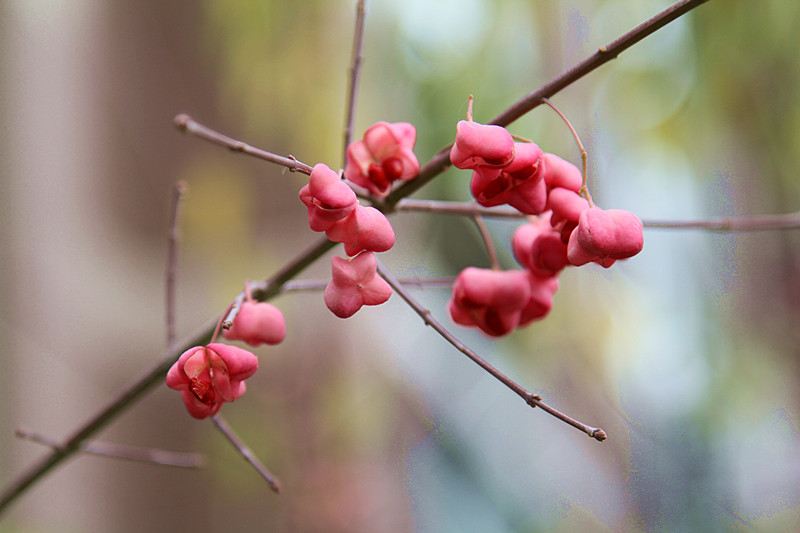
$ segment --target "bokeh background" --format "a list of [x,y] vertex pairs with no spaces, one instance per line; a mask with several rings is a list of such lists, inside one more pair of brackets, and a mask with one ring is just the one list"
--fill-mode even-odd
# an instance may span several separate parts
[[[526,405],[428,329],[397,297],[342,322],[327,311],[319,293],[285,294],[273,301],[286,314],[289,335],[282,345],[257,350],[262,365],[242,400],[224,407],[223,415],[283,482],[286,493],[276,497],[208,421],[190,419],[176,393],[161,385],[98,436],[100,440],[207,454],[208,467],[193,472],[82,455],[59,468],[0,517],[1,532],[168,531],[494,531],[788,531],[800,524],[800,232],[793,230],[732,235],[648,229],[644,253],[609,270],[589,267],[564,271],[551,316],[498,342],[458,328],[460,338],[554,406],[610,434],[602,444]],[[7,484],[47,452],[39,445],[14,439],[14,429],[24,425],[60,440],[157,359],[165,339],[164,278],[170,185],[179,179],[188,181],[178,273],[178,330],[184,338],[222,310],[248,279],[263,279],[315,240],[296,195],[304,177],[177,133],[171,120],[179,111],[257,146],[311,163],[341,166],[345,92],[355,11],[351,0],[125,1],[4,0],[0,5],[0,183],[2,253],[0,257],[0,483]],[[599,206],[630,209],[645,220],[793,212],[800,209],[800,31],[800,6],[781,0],[731,2],[715,0],[652,36],[553,99],[574,123],[589,151],[591,185]],[[422,162],[452,140],[469,94],[475,94],[475,120],[487,121],[513,102],[667,5],[665,1],[375,0],[369,3],[356,135],[377,120],[414,122],[418,130],[417,154]],[[467,265],[488,266],[475,230],[466,220],[438,215],[397,215],[392,219],[399,243],[381,258],[399,275],[452,276]],[[541,107],[513,125],[511,130],[576,163],[580,159],[572,137],[553,112]],[[467,200],[469,172],[449,170],[416,197]],[[495,220],[490,225],[507,268],[515,267],[506,245],[516,223]],[[448,290],[414,292],[445,324]],[[330,268],[326,257],[302,278],[326,278]]]

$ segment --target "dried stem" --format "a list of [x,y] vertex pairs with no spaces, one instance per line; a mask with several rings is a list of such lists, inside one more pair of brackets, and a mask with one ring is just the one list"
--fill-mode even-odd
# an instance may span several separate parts
[[581,154],[582,164],[582,184],[579,192],[588,202],[590,206],[594,206],[591,196],[588,189],[588,176],[587,172],[588,156],[583,144],[576,130],[563,112],[547,98],[543,98],[542,101],[555,111],[568,127],[576,141]]
[[410,294],[379,259],[377,265],[378,272],[401,298],[421,317],[425,324],[431,327],[453,346],[518,395],[531,407],[539,407],[555,417],[576,428],[599,441],[605,440],[608,435],[600,428],[594,428],[564,414],[543,402],[541,396],[529,392],[482,358],[459,340],[432,316],[431,312],[414,299]]
[[476,226],[486,249],[492,269],[497,270],[501,270],[501,268],[495,246],[488,228],[483,218],[479,215],[475,215],[470,218]]
[[[201,468],[205,462],[204,457],[200,454],[168,451],[95,441],[80,445],[79,451],[84,453],[133,461],[184,468]],[[49,447],[57,451],[61,447],[57,442],[50,438],[27,428],[18,428],[15,433],[17,437],[26,439]]]
[[236,434],[223,418],[219,415],[215,415],[210,418],[215,425],[237,450],[245,460],[249,462],[256,470],[267,482],[272,490],[276,493],[280,493],[281,489],[280,483],[277,479],[258,459],[252,451]]
[[792,229],[800,229],[800,211],[792,213],[780,215],[762,215],[727,217],[721,217],[689,221],[663,221],[649,220],[643,222],[646,227],[657,229],[698,229],[724,233],[747,232],[771,230]]
[[[405,278],[400,278],[399,281],[405,288],[430,289],[436,289],[451,288],[455,278],[447,276],[446,277],[424,278],[417,277]],[[328,279],[309,279],[305,280],[288,281],[283,287],[282,292],[315,292],[324,290],[331,280]]]
[[[779,215],[758,215],[727,217],[714,217],[705,219],[682,221],[652,220],[643,220],[643,225],[648,228],[657,229],[697,229],[723,233],[731,233],[800,228],[800,211],[792,213]],[[409,199],[402,199],[395,208],[397,212],[421,212],[470,217],[480,216],[486,218],[515,219],[524,219],[528,216],[515,209],[507,206],[485,208],[473,202],[455,202]]]
[[176,274],[178,254],[178,242],[180,235],[180,230],[179,223],[181,202],[189,186],[183,181],[179,181],[173,186],[172,193],[172,200],[170,216],[168,239],[168,248],[166,278],[166,315],[167,347],[172,348],[176,342],[175,321],[175,306]]
[[365,16],[366,12],[365,5],[365,0],[358,0],[356,8],[356,15],[353,44],[351,64],[346,105],[346,110],[342,166],[346,166],[346,151],[351,141],[355,116],[355,109],[359,84],[360,74],[360,69],[363,58],[363,51]]
[[186,114],[179,114],[174,119],[174,124],[179,130],[186,132],[213,143],[227,148],[233,151],[247,154],[287,168],[293,172],[297,171],[309,175],[313,168],[297,160],[293,156],[285,157],[257,148],[238,140],[231,138],[197,122]]

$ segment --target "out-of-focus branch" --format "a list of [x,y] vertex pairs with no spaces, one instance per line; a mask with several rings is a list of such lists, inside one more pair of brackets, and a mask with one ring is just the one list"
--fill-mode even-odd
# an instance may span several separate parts
[[[114,458],[155,464],[160,465],[187,468],[198,468],[203,466],[205,462],[203,455],[194,453],[177,452],[96,441],[81,444],[79,451],[85,453]],[[18,428],[15,433],[17,437],[32,441],[49,447],[55,450],[59,449],[59,444],[50,438],[27,428]]]
[[[748,215],[690,220],[643,220],[643,224],[646,228],[657,229],[697,229],[723,233],[745,232],[790,229],[800,229],[800,211],[792,213],[777,215]],[[455,202],[409,199],[403,199],[396,205],[395,212],[420,212],[471,217],[480,216],[486,218],[515,219],[524,219],[528,216],[509,206],[483,207],[474,202]]]
[[172,348],[176,341],[175,322],[175,305],[176,275],[178,252],[178,242],[180,234],[180,227],[179,222],[182,200],[186,193],[188,186],[185,181],[179,181],[173,186],[168,239],[168,247],[166,277],[166,320],[167,348]]
[[363,58],[364,29],[366,12],[365,5],[365,0],[358,0],[356,8],[356,15],[353,46],[349,81],[346,105],[345,128],[344,133],[342,166],[346,166],[346,154],[347,148],[351,141],[355,116],[355,110],[357,99],[360,75],[360,69]]

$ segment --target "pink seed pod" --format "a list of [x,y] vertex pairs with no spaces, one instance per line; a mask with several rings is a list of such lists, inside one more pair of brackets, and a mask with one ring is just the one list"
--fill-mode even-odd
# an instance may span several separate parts
[[383,252],[391,249],[395,241],[395,235],[390,223],[384,214],[372,207],[364,207],[359,204],[353,212],[346,218],[336,222],[326,231],[326,235],[331,241],[344,243],[346,255],[353,256],[364,250],[372,252]]
[[283,314],[277,307],[265,302],[244,301],[238,313],[234,318],[232,326],[227,330],[223,330],[223,336],[229,340],[241,340],[254,347],[263,344],[273,345],[278,344],[284,340],[286,333],[286,326]]
[[550,226],[550,212],[546,212],[535,222],[525,224],[517,228],[512,237],[512,249],[515,257],[519,263],[539,277],[548,277],[557,275],[564,267],[570,264],[567,255],[567,246],[561,239],[561,234]]
[[416,139],[416,130],[412,124],[403,122],[396,123],[378,122],[366,130],[363,139],[352,142],[346,150],[345,178],[366,189],[376,196],[381,197],[387,196],[391,190],[392,184],[395,180],[407,181],[416,177],[419,172],[419,163],[413,151]]
[[596,207],[592,207],[581,214],[578,225],[572,233],[568,245],[568,256],[570,263],[577,266],[594,261],[607,268],[616,260],[629,258],[643,250],[643,226],[640,220],[631,212],[618,209],[603,210]]
[[582,185],[583,179],[581,171],[578,167],[554,154],[548,153],[543,154],[543,177],[547,185],[548,189],[559,187],[578,192]]
[[535,143],[514,143],[514,159],[509,165],[501,169],[495,169],[481,166],[474,171],[471,183],[471,191],[477,202],[486,207],[508,204],[525,214],[534,215],[541,213],[545,209],[547,197],[547,189],[542,177],[542,151]]
[[244,380],[252,376],[258,368],[258,360],[255,355],[248,351],[234,346],[218,343],[214,343],[206,346],[197,346],[184,352],[168,372],[166,378],[167,387],[180,391],[186,408],[192,417],[200,419],[215,415],[220,409],[223,403],[233,401],[243,395],[246,389]]
[[534,321],[539,320],[547,316],[552,308],[553,298],[559,286],[559,279],[555,276],[540,277],[529,271],[530,293],[530,297],[527,304],[520,314],[519,327],[522,327]]
[[324,291],[324,300],[327,307],[339,318],[347,318],[353,315],[364,305],[378,305],[387,301],[392,293],[391,287],[384,279],[377,275],[377,260],[372,252],[363,252],[350,259],[344,259],[337,256],[332,257],[332,278]]
[[522,270],[500,271],[468,267],[459,274],[454,284],[451,299],[448,304],[448,310],[453,321],[458,325],[477,327],[488,335],[498,337],[508,334],[518,326],[522,311],[528,303],[530,296],[530,285],[527,272]]
[[313,169],[309,179],[309,183],[300,190],[299,196],[302,202],[307,206],[309,225],[313,231],[325,231],[337,221],[347,217],[355,208],[358,203],[355,193],[340,179],[339,175],[324,164],[317,164]]
[[474,169],[481,167],[498,169],[509,165],[514,157],[514,142],[510,133],[504,127],[493,125],[485,125],[471,121],[463,120],[458,122],[455,143],[450,152],[451,163],[456,167],[462,169]]

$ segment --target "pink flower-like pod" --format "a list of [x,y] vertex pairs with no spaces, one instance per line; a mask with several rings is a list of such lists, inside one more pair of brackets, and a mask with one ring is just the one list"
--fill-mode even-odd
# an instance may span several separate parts
[[512,136],[505,128],[495,125],[485,125],[466,120],[458,121],[455,143],[450,152],[451,163],[456,167],[462,169],[475,169],[479,167],[484,167],[497,169],[509,165],[514,158],[514,141]]
[[540,277],[529,271],[530,293],[530,297],[527,304],[520,314],[519,327],[523,327],[534,321],[542,319],[549,313],[552,308],[553,297],[559,286],[559,279],[555,276]]
[[619,209],[602,210],[596,207],[592,207],[581,214],[578,225],[572,233],[568,245],[568,257],[571,264],[578,266],[594,261],[607,268],[616,260],[629,258],[643,250],[643,226],[641,221],[631,212]]
[[544,211],[547,199],[547,187],[542,178],[542,151],[535,143],[514,143],[514,159],[509,165],[501,169],[479,167],[474,171],[471,183],[471,191],[477,202],[486,207],[508,204],[526,214],[535,215]]
[[346,217],[352,213],[358,203],[355,193],[340,179],[339,175],[324,164],[317,164],[313,169],[309,179],[309,183],[300,190],[299,196],[302,202],[307,206],[309,225],[313,231],[325,231],[336,222]]
[[185,351],[167,373],[166,382],[168,387],[180,391],[187,410],[192,417],[200,419],[215,415],[220,409],[223,403],[233,401],[243,395],[246,389],[244,381],[255,373],[258,367],[258,359],[249,351],[233,346],[217,343],[204,346],[198,346]]
[[419,172],[419,163],[413,151],[416,139],[416,130],[412,124],[403,122],[396,123],[378,122],[366,130],[363,139],[352,142],[346,150],[346,164],[344,174],[346,178],[356,184],[365,188],[378,197],[384,197],[389,194],[393,182],[397,180],[407,181],[416,177]]
[[553,228],[560,232],[562,241],[567,243],[573,230],[577,225],[581,214],[590,207],[588,201],[576,192],[562,187],[556,187],[548,192],[547,208],[553,211],[551,218],[551,224]]
[[363,252],[350,259],[344,259],[337,256],[332,257],[332,278],[324,291],[324,300],[327,307],[339,318],[347,318],[353,315],[364,305],[378,305],[387,301],[392,293],[391,287],[384,279],[377,275],[377,260],[372,252]]
[[283,341],[286,334],[286,326],[283,314],[277,307],[265,302],[244,301],[232,324],[231,328],[223,331],[223,336],[229,340],[241,340],[254,347],[263,344],[275,345]]
[[515,257],[519,263],[540,277],[548,277],[557,275],[564,267],[570,264],[567,255],[567,246],[561,239],[561,234],[550,226],[550,211],[540,217],[536,222],[525,224],[516,229],[512,238],[512,249]]
[[453,321],[459,325],[479,327],[487,335],[499,337],[509,333],[517,327],[522,312],[530,298],[530,285],[527,272],[522,270],[500,271],[468,267],[457,276],[448,306],[448,310]]
[[546,152],[543,156],[543,177],[549,190],[556,187],[568,189],[577,193],[580,189],[582,185],[583,179],[581,171],[578,167],[554,154]]
[[388,250],[394,245],[395,237],[391,224],[383,213],[372,207],[364,207],[359,204],[349,216],[335,223],[326,231],[326,235],[331,241],[344,243],[346,255],[353,256],[364,250],[375,252],[383,252]]

